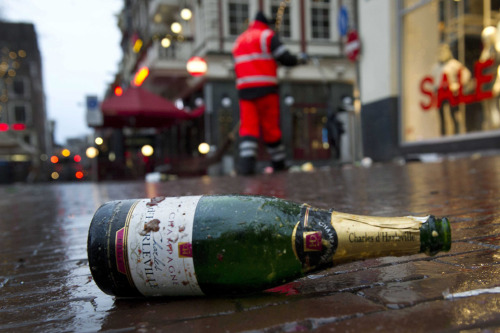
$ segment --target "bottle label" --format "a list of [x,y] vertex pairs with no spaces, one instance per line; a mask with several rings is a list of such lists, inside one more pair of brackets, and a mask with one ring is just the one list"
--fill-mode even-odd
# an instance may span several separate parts
[[332,258],[336,251],[338,244],[338,239],[337,234],[331,223],[329,223],[330,217],[330,212],[323,210],[314,209],[307,205],[303,205],[301,211],[301,220],[297,224],[293,233],[293,241],[295,255],[301,261],[304,270],[308,271],[325,264],[331,262]]
[[117,247],[123,246],[123,249],[117,248],[117,266],[119,270],[126,274],[140,292],[145,296],[166,295],[203,295],[197,281],[192,256],[192,239],[194,215],[200,196],[183,197],[171,198],[160,197],[139,200],[136,205],[132,207],[123,230],[117,232]]

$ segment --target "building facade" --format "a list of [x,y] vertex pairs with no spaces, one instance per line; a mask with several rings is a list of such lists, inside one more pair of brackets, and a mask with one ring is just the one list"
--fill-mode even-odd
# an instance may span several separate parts
[[389,0],[360,2],[358,10],[360,34],[363,40],[363,54],[359,64],[362,116],[363,154],[379,160],[386,160],[399,156],[411,156],[429,153],[450,153],[500,148],[500,129],[498,65],[500,48],[499,40],[500,2],[495,0],[455,1],[433,0],[403,0],[396,2]]
[[[174,159],[189,159],[197,156],[199,143],[206,142],[215,150],[221,147],[229,132],[238,124],[239,110],[231,50],[238,35],[244,31],[259,9],[264,11],[268,17],[276,20],[274,26],[283,42],[292,53],[306,52],[311,58],[309,64],[289,69],[279,68],[281,102],[281,121],[287,152],[287,159],[293,163],[305,161],[322,161],[329,164],[333,157],[325,135],[328,109],[338,109],[347,98],[358,97],[356,65],[345,56],[345,31],[356,28],[356,2],[347,0],[307,0],[291,1],[269,0],[214,0],[198,1],[158,0],[125,0],[119,23],[123,38],[122,42],[123,58],[114,83],[110,88],[109,95],[117,85],[127,90],[139,69],[148,68],[149,74],[142,84],[143,88],[174,102],[179,108],[188,112],[204,104],[205,111],[202,117],[181,122],[167,129],[156,130],[150,141],[154,144],[158,163],[164,163]],[[342,160],[354,160],[356,152],[354,140],[356,111],[350,111],[344,116],[346,132],[344,136]],[[186,69],[187,61],[194,56],[202,57],[208,63],[205,75],[191,76]],[[228,151],[220,173],[227,173],[233,168],[235,151]],[[121,129],[124,137],[151,133],[151,129]],[[339,13],[342,7],[345,20],[343,25],[339,24]],[[191,16],[186,18],[184,9],[190,9]],[[266,159],[263,149],[261,159]]]
[[36,33],[33,24],[0,22],[0,182],[48,180],[47,160],[52,148],[52,136],[54,124],[47,119],[45,105],[45,100],[42,77],[41,57],[38,46]]

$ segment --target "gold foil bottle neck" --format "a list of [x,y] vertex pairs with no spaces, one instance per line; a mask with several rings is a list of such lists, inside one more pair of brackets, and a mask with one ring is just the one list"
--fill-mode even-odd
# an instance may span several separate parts
[[331,215],[331,222],[338,235],[338,247],[333,259],[334,263],[338,263],[367,258],[386,256],[396,256],[419,253],[420,249],[420,228],[427,219],[427,217],[377,217],[357,215],[342,213],[333,211]]

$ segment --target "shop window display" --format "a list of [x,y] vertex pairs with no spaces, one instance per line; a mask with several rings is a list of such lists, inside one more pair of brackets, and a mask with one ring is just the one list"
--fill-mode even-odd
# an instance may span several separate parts
[[500,79],[498,75],[500,60],[500,1],[493,0],[459,1],[403,1],[404,9],[401,15],[402,35],[401,57],[402,61],[402,142],[416,142],[483,132],[500,131]]

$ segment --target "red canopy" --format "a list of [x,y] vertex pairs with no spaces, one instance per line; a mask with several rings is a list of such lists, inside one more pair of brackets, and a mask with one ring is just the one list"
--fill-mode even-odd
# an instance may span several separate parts
[[178,120],[189,119],[201,116],[204,111],[204,107],[198,108],[190,112],[178,109],[173,103],[157,95],[138,87],[131,87],[123,92],[122,96],[113,96],[108,98],[102,102],[101,107],[103,115],[103,123],[102,127],[122,127],[126,126],[135,127],[165,127],[169,126]]

